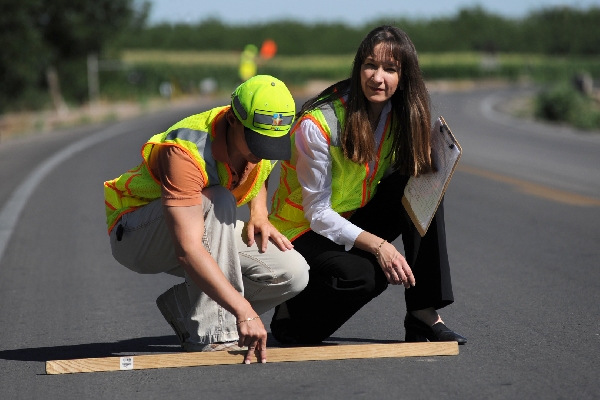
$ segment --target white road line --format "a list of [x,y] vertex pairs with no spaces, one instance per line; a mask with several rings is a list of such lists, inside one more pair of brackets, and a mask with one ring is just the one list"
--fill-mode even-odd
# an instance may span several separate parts
[[94,145],[109,139],[125,132],[138,124],[136,121],[128,121],[108,128],[71,144],[56,153],[37,166],[22,183],[18,186],[0,212],[0,262],[2,259],[7,245],[11,237],[20,215],[32,194],[42,180],[57,166],[74,155]]

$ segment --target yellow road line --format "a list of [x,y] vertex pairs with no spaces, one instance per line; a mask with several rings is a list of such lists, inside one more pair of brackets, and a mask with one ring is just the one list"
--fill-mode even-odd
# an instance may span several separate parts
[[593,207],[600,207],[600,199],[560,190],[522,180],[486,170],[462,164],[459,164],[457,168],[459,171],[482,177],[515,186],[520,191],[527,194],[562,203],[571,205]]

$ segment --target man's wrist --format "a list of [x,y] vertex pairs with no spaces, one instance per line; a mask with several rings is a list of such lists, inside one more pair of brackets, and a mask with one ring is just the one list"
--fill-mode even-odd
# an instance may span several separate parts
[[235,307],[232,314],[234,315],[237,321],[246,320],[244,319],[251,318],[257,316],[257,314],[254,310],[249,302],[244,298],[238,303],[237,307]]
[[250,218],[259,219],[268,219],[268,212],[266,209],[262,210],[252,210],[251,208],[250,213]]

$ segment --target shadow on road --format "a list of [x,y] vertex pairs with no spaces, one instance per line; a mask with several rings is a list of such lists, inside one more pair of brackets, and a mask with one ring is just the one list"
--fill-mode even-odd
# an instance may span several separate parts
[[146,337],[123,340],[113,343],[95,343],[59,346],[17,349],[0,351],[0,359],[24,361],[42,361],[64,359],[93,358],[145,353],[171,353],[180,351],[180,346],[175,336],[167,335],[169,336]]
[[[177,340],[174,335],[163,336],[134,338],[111,343],[95,343],[46,347],[17,349],[0,351],[0,359],[8,360],[44,362],[50,360],[60,360],[86,358],[93,358],[160,353],[172,353],[182,351]],[[340,344],[361,344],[368,343],[379,344],[400,343],[395,340],[384,340],[356,338],[330,337],[324,342],[316,346],[330,346]],[[267,343],[267,347],[282,347],[269,333]]]
[[329,337],[325,343],[329,344],[329,342],[337,342],[347,344],[363,344],[367,343],[376,344],[386,344],[403,343],[402,341],[394,340],[371,339],[361,338],[347,338],[335,337],[331,336],[333,337]]

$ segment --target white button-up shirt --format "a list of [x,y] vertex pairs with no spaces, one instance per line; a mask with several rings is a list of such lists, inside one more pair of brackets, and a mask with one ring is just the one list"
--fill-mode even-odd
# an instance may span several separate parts
[[[300,124],[295,135],[295,142],[298,157],[296,167],[297,176],[302,189],[304,212],[312,230],[328,238],[337,244],[345,246],[346,252],[352,248],[357,237],[363,230],[352,223],[333,210],[331,204],[332,184],[331,157],[327,140],[313,121],[305,119]],[[391,108],[391,103],[389,99],[381,113],[375,133],[375,148],[378,148],[383,136],[387,118]],[[369,163],[369,179],[375,172],[375,160]]]

